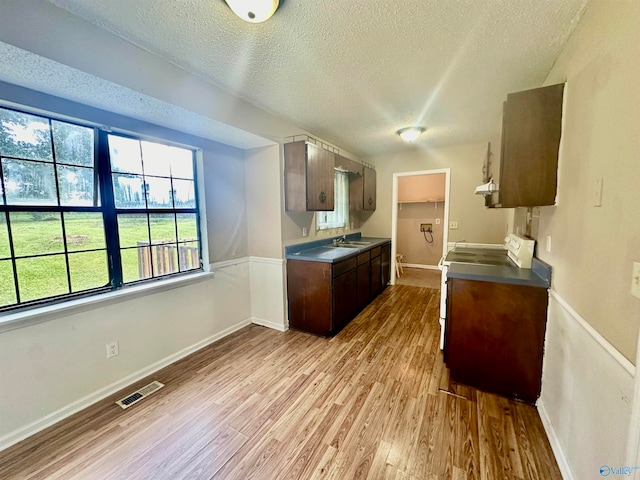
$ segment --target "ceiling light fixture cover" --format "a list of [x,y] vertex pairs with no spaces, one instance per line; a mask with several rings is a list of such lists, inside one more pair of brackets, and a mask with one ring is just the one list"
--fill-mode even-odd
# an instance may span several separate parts
[[426,129],[423,127],[417,127],[408,127],[398,130],[397,133],[405,142],[413,142],[417,140]]
[[228,5],[237,16],[246,21],[252,23],[258,23],[263,22],[270,18],[275,12],[279,5],[279,0],[225,0]]

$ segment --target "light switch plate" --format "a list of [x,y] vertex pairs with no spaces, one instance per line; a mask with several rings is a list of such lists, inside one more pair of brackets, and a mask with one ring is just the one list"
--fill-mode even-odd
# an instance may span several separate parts
[[633,266],[632,281],[632,285],[631,292],[634,297],[640,299],[640,262],[634,262]]
[[547,253],[551,253],[552,240],[552,236],[551,235],[547,235],[546,238],[546,248],[545,248]]

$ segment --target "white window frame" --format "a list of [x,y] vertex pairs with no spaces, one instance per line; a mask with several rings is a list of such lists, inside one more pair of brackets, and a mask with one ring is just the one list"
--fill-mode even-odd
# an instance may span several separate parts
[[316,230],[326,230],[336,228],[346,228],[349,223],[349,176],[347,171],[335,170],[334,181],[334,211],[316,212]]

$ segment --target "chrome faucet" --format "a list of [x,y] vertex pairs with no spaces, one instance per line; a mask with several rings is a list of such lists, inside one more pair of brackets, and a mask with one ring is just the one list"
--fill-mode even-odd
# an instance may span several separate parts
[[333,239],[333,242],[332,242],[334,246],[337,246],[338,244],[346,242],[346,235],[341,235],[343,236]]

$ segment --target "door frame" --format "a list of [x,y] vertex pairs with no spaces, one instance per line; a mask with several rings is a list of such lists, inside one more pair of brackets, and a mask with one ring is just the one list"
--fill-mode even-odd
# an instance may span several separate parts
[[397,173],[393,173],[392,202],[392,231],[391,244],[392,248],[391,255],[391,279],[390,284],[395,286],[396,276],[396,256],[397,252],[396,248],[397,232],[398,210],[398,177],[430,175],[437,174],[445,174],[445,186],[443,240],[443,249],[442,256],[446,255],[448,248],[448,236],[450,193],[450,184],[451,168],[443,168],[437,169]]

